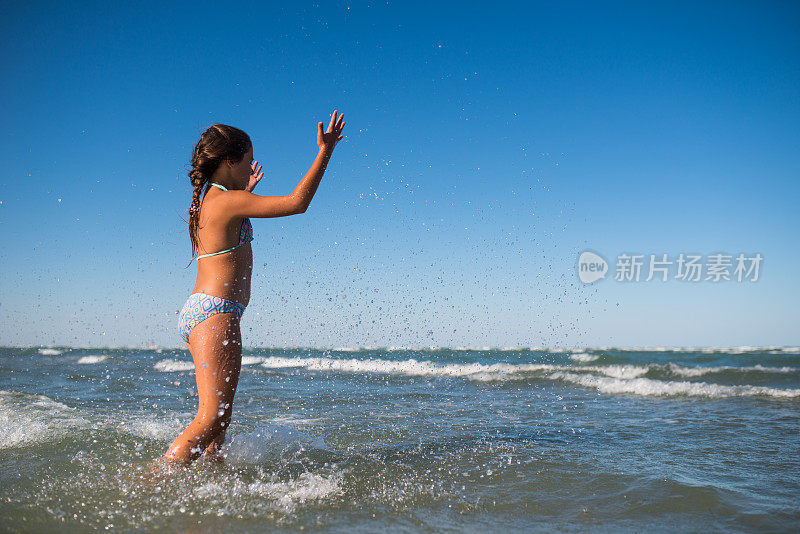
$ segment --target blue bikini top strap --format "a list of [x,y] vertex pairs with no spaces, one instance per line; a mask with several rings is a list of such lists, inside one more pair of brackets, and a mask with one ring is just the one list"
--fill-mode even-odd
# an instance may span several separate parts
[[[240,230],[240,242],[235,246],[231,248],[218,252],[200,255],[197,256],[196,259],[218,255],[229,252],[243,245],[244,244],[253,240],[252,233],[252,225],[249,226],[249,230],[245,227],[250,223],[249,219],[245,218],[242,224],[242,230]],[[216,183],[210,183],[210,185],[215,186],[219,188],[224,191],[228,191],[228,189],[221,185]],[[242,238],[241,231],[244,230],[245,232],[244,241]]]

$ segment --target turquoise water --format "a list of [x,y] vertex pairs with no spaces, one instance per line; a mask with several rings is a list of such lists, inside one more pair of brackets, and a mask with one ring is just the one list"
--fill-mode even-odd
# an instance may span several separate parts
[[162,453],[194,415],[196,404],[193,364],[187,351],[168,350],[0,348],[0,530],[19,532],[81,532],[89,529],[254,532],[308,528],[324,531],[484,531],[488,529],[631,531],[718,530],[751,531],[798,531],[800,521],[800,349],[616,350],[408,350],[372,349],[339,351],[263,349],[246,350],[223,465],[182,468],[173,474],[151,475],[145,464]]

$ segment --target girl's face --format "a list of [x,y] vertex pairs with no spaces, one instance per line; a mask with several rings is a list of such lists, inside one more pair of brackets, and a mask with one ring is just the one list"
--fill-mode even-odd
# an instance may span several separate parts
[[250,175],[253,173],[251,165],[253,161],[253,150],[251,147],[244,155],[241,161],[232,165],[232,175],[237,185],[237,189],[245,189],[249,183]]

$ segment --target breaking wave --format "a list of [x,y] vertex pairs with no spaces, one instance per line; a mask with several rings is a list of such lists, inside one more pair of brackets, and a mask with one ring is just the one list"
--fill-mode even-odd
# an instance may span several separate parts
[[[710,397],[739,396],[761,396],[781,398],[800,397],[800,389],[783,389],[745,384],[729,385],[687,381],[687,379],[718,374],[741,379],[747,378],[748,373],[787,375],[800,372],[799,368],[789,367],[746,366],[688,367],[673,363],[636,365],[563,365],[540,363],[524,363],[520,364],[500,363],[487,364],[477,363],[436,363],[431,361],[411,359],[395,361],[382,359],[342,359],[323,357],[285,357],[273,356],[264,358],[261,366],[271,369],[301,368],[312,371],[330,372],[384,374],[419,377],[442,377],[463,378],[479,382],[539,380],[558,380],[596,389],[604,393],[621,393],[652,396],[687,395]],[[582,362],[595,360],[585,357],[593,355],[579,353],[580,358],[570,358]]]
[[614,378],[565,372],[555,372],[549,378],[558,379],[596,389],[602,393],[613,394],[630,394],[646,396],[698,396],[714,398],[725,397],[758,396],[785,398],[791,398],[800,397],[800,389],[779,389],[753,385],[730,386],[700,382],[663,381],[644,378]]

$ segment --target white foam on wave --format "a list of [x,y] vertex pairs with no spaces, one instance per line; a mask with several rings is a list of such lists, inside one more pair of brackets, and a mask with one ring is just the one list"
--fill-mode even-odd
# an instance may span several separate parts
[[[328,449],[322,437],[309,435],[290,426],[270,424],[250,432],[234,435],[223,447],[221,451],[227,461],[233,463],[260,464],[270,461],[291,459],[310,449]],[[249,484],[243,491],[273,502],[286,512],[291,512],[300,504],[321,499],[342,493],[342,474],[335,472],[328,475],[306,472],[295,479],[285,482],[265,482],[259,481]],[[200,490],[206,493],[218,491],[222,489],[206,487]]]
[[763,349],[759,347],[745,346],[739,347],[712,347],[702,348],[698,350],[699,352],[706,353],[740,354],[763,351]]
[[536,378],[547,380],[561,380],[597,389],[604,393],[625,393],[650,396],[686,395],[711,397],[762,396],[776,398],[791,398],[800,396],[800,389],[781,389],[749,385],[720,385],[711,383],[662,380],[644,377],[653,370],[686,377],[696,377],[725,371],[736,372],[793,373],[800,369],[789,367],[767,367],[759,365],[746,367],[686,367],[675,364],[613,365],[601,365],[507,364],[454,363],[444,364],[412,359],[397,361],[377,359],[336,359],[320,357],[268,357],[261,365],[271,369],[290,368],[302,368],[314,371],[327,371],[387,374],[411,376],[460,377],[479,382],[508,381]]
[[[744,367],[725,366],[721,367],[686,367],[675,364],[613,365],[510,364],[506,363],[485,364],[477,363],[435,363],[430,361],[411,359],[396,361],[380,359],[338,359],[323,357],[266,357],[261,365],[266,368],[274,369],[289,368],[302,368],[314,371],[327,371],[386,374],[413,376],[460,377],[482,382],[525,379],[531,376],[561,371],[582,374],[590,373],[618,379],[627,379],[640,378],[652,371],[667,372],[678,376],[695,377],[726,371],[736,372],[791,373],[800,371],[792,367],[767,367],[759,365]],[[571,359],[583,362],[594,355],[584,353],[572,354]]]
[[[791,367],[769,367],[760,365],[739,367],[735,366],[699,367],[684,367],[673,363],[669,363],[664,367],[674,374],[689,377],[696,377],[704,375],[729,371],[734,372],[752,372],[775,373],[786,374],[800,371],[800,369]],[[657,368],[663,366],[653,366]]]
[[466,377],[488,373],[494,376],[524,372],[548,370],[555,366],[547,364],[508,364],[504,363],[488,364],[473,363],[465,364],[440,364],[429,361],[420,361],[413,359],[394,361],[379,359],[335,359],[323,357],[280,357],[272,356],[264,359],[262,366],[268,368],[303,368],[316,371],[338,371],[342,372],[392,374],[412,376],[437,376]]
[[300,418],[289,416],[285,416],[281,417],[275,417],[270,420],[275,424],[292,425],[300,426],[307,425],[312,425],[324,420],[326,418]]
[[583,353],[576,353],[569,356],[571,360],[576,361],[582,363],[586,363],[596,361],[599,357],[598,355],[594,355],[581,352]]
[[77,364],[92,364],[99,363],[108,359],[109,355],[88,355],[80,358],[77,362]]
[[63,351],[61,350],[50,348],[40,348],[39,350],[38,348],[38,353],[42,355],[59,355],[63,353]]
[[568,371],[576,370],[585,371],[590,371],[599,373],[609,377],[623,379],[628,379],[640,377],[646,374],[650,371],[650,366],[630,365],[608,365],[606,366],[591,366],[575,368],[564,368]]
[[248,488],[249,492],[264,498],[274,500],[278,506],[288,513],[294,511],[298,505],[311,501],[317,501],[343,493],[343,482],[341,474],[336,473],[330,476],[325,476],[309,472],[304,472],[296,479],[286,482],[275,482],[271,483],[261,482],[251,483]]
[[135,415],[105,414],[98,419],[88,414],[83,414],[77,409],[56,401],[44,395],[14,391],[0,391],[0,450],[9,448],[39,444],[57,440],[81,428],[104,428],[111,432],[121,431],[138,437],[164,440],[173,439],[185,426],[191,418],[191,414],[183,414],[183,420],[177,414],[167,415]]
[[65,436],[77,428],[89,427],[89,421],[79,415],[75,409],[52,399],[47,396],[24,392],[0,390],[0,450],[20,446],[42,443]]
[[547,373],[563,371],[581,373],[598,373],[609,377],[627,379],[643,376],[649,372],[649,366],[623,365],[591,366],[579,366],[544,364],[523,364],[516,366],[508,366],[514,369],[507,369],[502,372],[482,371],[465,376],[471,380],[485,382],[511,380],[524,380],[534,374],[547,379]]
[[569,353],[575,353],[582,352],[583,349],[578,348],[574,347],[547,347],[542,349],[545,352],[556,354]]
[[181,418],[177,414],[167,415],[158,414],[150,416],[145,415],[133,416],[128,416],[121,420],[116,420],[113,422],[109,422],[109,426],[137,437],[152,439],[170,440],[175,438],[186,426],[191,420],[191,414],[187,414]]
[[[606,351],[633,352],[666,352],[689,353],[704,353],[709,354],[718,353],[735,355],[762,352],[777,353],[800,354],[800,347],[755,346],[720,347],[678,347],[656,346],[651,347],[635,346],[618,346],[614,347],[604,346],[597,346],[584,349],[575,349],[575,353],[583,350]],[[562,352],[565,349],[555,348],[553,349],[545,349],[551,352]]]
[[[169,359],[165,359],[154,364],[154,370],[165,372],[190,371],[195,369],[194,363],[190,361]],[[242,365],[254,365],[263,362],[264,358],[257,356],[243,356],[241,362]]]
[[612,394],[632,394],[646,396],[698,396],[715,398],[722,397],[763,396],[781,398],[791,398],[800,397],[800,389],[779,389],[760,386],[743,385],[739,386],[729,386],[699,382],[685,382],[665,381],[642,378],[623,379],[584,374],[579,374],[559,371],[552,374],[548,377],[594,388],[603,393]]
[[169,359],[165,359],[154,364],[154,370],[165,372],[186,371],[194,370],[194,363],[192,362]]

